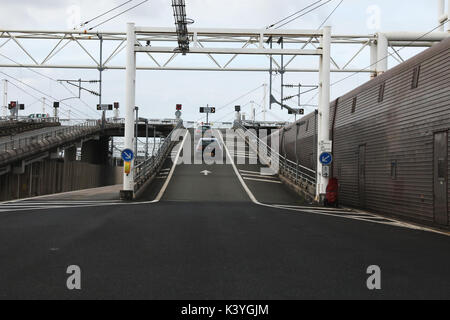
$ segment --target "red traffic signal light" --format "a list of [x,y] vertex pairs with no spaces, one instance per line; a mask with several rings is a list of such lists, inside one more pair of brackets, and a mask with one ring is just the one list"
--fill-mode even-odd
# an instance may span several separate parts
[[8,107],[10,108],[8,109],[13,109],[17,107],[17,102],[15,101],[11,101]]
[[182,104],[177,104],[176,106],[176,110],[179,111],[183,110],[182,109]]

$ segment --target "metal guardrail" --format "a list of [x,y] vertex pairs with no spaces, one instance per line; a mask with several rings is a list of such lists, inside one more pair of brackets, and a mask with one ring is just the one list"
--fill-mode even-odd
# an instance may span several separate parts
[[245,125],[250,126],[258,126],[277,127],[281,127],[285,126],[289,124],[289,122],[279,121],[256,121],[248,120],[244,120],[241,122],[245,127]]
[[[279,168],[279,174],[280,174],[287,178],[296,185],[301,187],[305,187],[305,185],[314,186],[316,185],[316,171],[296,163],[296,162],[290,160],[280,154],[266,143],[257,137],[252,131],[247,129],[241,124],[235,124],[235,128],[242,130],[252,137],[256,142],[253,146],[258,154],[263,163],[274,166]],[[267,151],[262,154],[259,152],[261,147]]]
[[10,136],[11,140],[6,142],[0,143],[0,152],[4,152],[10,150],[12,150],[23,147],[27,145],[45,140],[51,138],[55,138],[59,136],[76,132],[88,128],[101,127],[97,120],[90,120],[78,125],[67,127],[61,127],[52,131],[23,138],[15,139],[14,140],[14,136]]
[[[148,119],[148,124],[151,125],[177,125],[180,120],[174,119]],[[125,119],[123,118],[110,118],[106,119],[108,123],[119,124],[123,124],[125,123]],[[138,122],[141,123],[145,123],[142,121]]]
[[141,163],[134,167],[135,193],[155,174],[162,163],[165,159],[173,144],[172,137],[175,131],[183,127],[183,121],[178,121],[176,126],[172,132],[165,138],[163,143],[160,147],[157,154],[151,157],[147,160]]

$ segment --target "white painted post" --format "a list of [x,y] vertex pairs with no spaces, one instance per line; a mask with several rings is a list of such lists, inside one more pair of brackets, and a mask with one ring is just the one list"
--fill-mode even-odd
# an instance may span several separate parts
[[[46,99],[47,98],[43,97],[42,104],[42,113],[44,114],[46,113],[45,102],[46,104]],[[70,110],[69,111],[70,113]]]
[[388,40],[386,35],[382,33],[378,33],[377,46],[377,71],[378,75],[380,75],[387,71],[388,67]]
[[262,110],[263,115],[263,119],[264,123],[266,121],[267,103],[267,93],[268,87],[267,83],[264,83],[263,86],[263,112]]
[[[135,128],[134,120],[135,98],[136,67],[136,60],[135,45],[136,41],[135,28],[135,23],[127,23],[127,41],[126,74],[126,82],[125,86],[126,92],[125,115],[125,134],[124,132],[125,140],[124,148],[134,150]],[[134,191],[134,175],[133,171],[134,167],[134,159],[131,163],[131,170],[129,174],[124,173],[123,186],[123,191]]]
[[377,53],[378,47],[377,49],[377,44],[375,41],[371,41],[370,48],[370,60],[371,70],[375,70],[371,73],[371,79],[375,78],[377,75],[377,57],[378,57]]
[[[448,0],[447,3],[447,18],[450,19],[450,0]],[[450,32],[450,22],[447,22],[447,32]]]
[[318,133],[317,156],[317,173],[316,200],[320,201],[320,195],[326,193],[326,187],[328,184],[329,178],[322,175],[322,166],[319,160],[321,151],[320,145],[322,141],[330,141],[329,122],[330,116],[329,112],[330,108],[330,77],[331,47],[331,27],[324,27],[322,41],[322,54],[320,60],[320,91],[318,113]]
[[3,82],[4,82],[4,86],[3,103],[3,116],[6,117],[7,117],[8,103],[7,95],[8,87],[8,80],[4,79]]
[[[438,24],[442,23],[441,22],[441,18],[444,16],[445,12],[445,0],[438,0]],[[443,32],[445,30],[445,26],[443,24],[438,30]]]

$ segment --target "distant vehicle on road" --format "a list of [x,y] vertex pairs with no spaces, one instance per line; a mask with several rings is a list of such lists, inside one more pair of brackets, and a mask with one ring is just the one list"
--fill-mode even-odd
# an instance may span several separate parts
[[208,154],[209,153],[211,157],[215,157],[217,151],[221,151],[222,149],[220,144],[217,138],[200,138],[196,148],[196,152],[204,155],[205,150],[207,151],[206,154]]
[[34,113],[36,114],[32,114],[28,115],[28,119],[34,121],[38,121],[45,120],[49,118],[50,118],[49,114],[39,113]]
[[199,125],[196,130],[196,134],[200,134],[204,135],[207,132],[212,130],[212,127],[209,125]]

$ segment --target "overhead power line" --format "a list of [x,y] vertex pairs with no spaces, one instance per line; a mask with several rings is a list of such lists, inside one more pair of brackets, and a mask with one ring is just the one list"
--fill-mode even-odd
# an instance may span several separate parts
[[128,12],[149,1],[150,0],[144,0],[136,5],[129,8],[121,12],[106,20],[88,29],[90,31],[112,20]]
[[292,14],[275,23],[271,25],[266,27],[266,29],[269,29],[275,27],[276,25],[281,23],[304,11],[308,9],[316,4],[320,3],[323,0],[318,0],[320,1],[317,1]]
[[90,23],[108,14],[109,13],[118,9],[135,0],[129,0],[125,2],[97,16],[91,19],[86,21],[86,22],[80,24],[79,27],[81,27],[85,26]]
[[[353,73],[346,77],[335,82],[330,85],[333,86],[346,80],[358,74],[363,71],[365,71],[369,68],[388,58],[392,56],[396,53],[388,53],[387,55],[378,60],[364,68],[359,70],[359,71]],[[397,53],[409,46],[420,40],[429,34],[437,30],[438,29],[448,21],[450,21],[448,17],[446,20],[431,30],[423,34],[419,37],[413,40],[404,46],[395,51],[397,52]]]
[[[89,108],[97,114],[99,114],[97,110],[93,108],[80,97],[77,97],[75,93],[68,88],[63,84],[56,79],[55,79],[35,70],[31,68],[27,67],[11,58],[1,53],[0,52],[0,56],[16,64],[20,67],[22,67],[36,74],[56,83],[60,85],[72,95],[76,98],[80,100],[85,106]],[[72,108],[76,109],[73,107],[72,107]]]
[[304,13],[296,17],[295,17],[288,21],[276,27],[275,29],[279,29],[284,26],[285,26],[298,19],[312,12],[329,3],[334,0],[329,0],[325,2],[318,5]]
[[[3,74],[8,77],[37,92],[55,101],[60,101],[60,100],[36,88],[26,83],[21,80],[6,73],[2,71],[0,71],[1,74]],[[62,102],[60,103],[66,106],[74,110],[72,111],[75,112],[81,115],[87,116],[87,118],[90,118],[90,116],[78,110],[72,106],[66,103]]]

